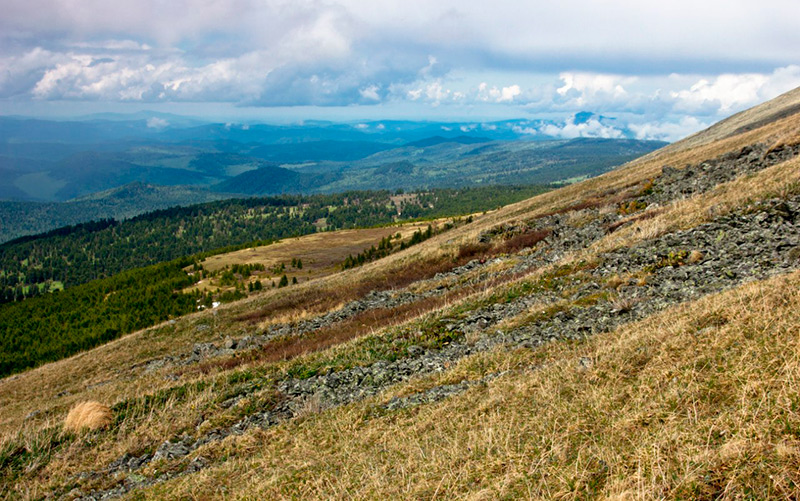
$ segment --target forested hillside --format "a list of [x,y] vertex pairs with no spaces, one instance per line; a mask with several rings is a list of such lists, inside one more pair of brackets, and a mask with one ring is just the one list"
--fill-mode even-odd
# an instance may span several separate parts
[[[451,138],[434,137],[427,140],[377,152],[363,159],[351,162],[316,162],[292,166],[293,170],[306,176],[298,179],[296,191],[329,193],[349,190],[406,189],[499,185],[544,184],[580,179],[601,174],[618,165],[663,146],[663,142],[626,139],[602,139],[580,138],[569,140],[498,142],[494,141],[480,143],[480,138],[457,137]],[[277,177],[270,169],[257,169],[248,171],[222,182],[214,187],[217,191],[248,194],[276,193],[279,187],[286,185],[282,175]]]
[[157,211],[122,222],[108,220],[63,228],[38,237],[24,237],[0,246],[0,302],[12,302],[64,287],[69,287],[112,275],[125,270],[149,265],[219,248],[302,235],[317,231],[371,226],[418,218],[450,216],[491,209],[546,191],[544,186],[431,190],[426,193],[397,195],[387,191],[373,192],[353,192],[335,195],[291,196],[226,200],[187,207]]
[[186,206],[233,197],[229,195],[189,186],[165,186],[146,184],[136,182],[66,202],[0,201],[0,244],[24,236],[42,233],[65,226],[78,224],[89,221],[111,218],[117,220],[128,219],[144,213],[180,206]]
[[191,259],[171,262],[124,272],[115,276],[0,308],[0,376],[46,362],[56,360],[112,340],[121,335],[195,310],[201,295],[180,293],[179,289],[196,281],[181,269],[191,263]]

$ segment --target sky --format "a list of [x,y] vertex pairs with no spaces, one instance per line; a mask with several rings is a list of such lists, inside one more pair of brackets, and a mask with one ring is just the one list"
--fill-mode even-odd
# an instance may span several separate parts
[[[274,122],[307,120],[420,119],[442,121],[484,121],[515,118],[551,120],[551,135],[617,137],[623,128],[639,138],[674,140],[800,85],[800,7],[795,0],[676,0],[656,2],[636,0],[553,1],[493,0],[278,0],[0,0],[0,114],[63,116],[110,111],[156,110],[211,118]],[[581,111],[593,112],[596,117],[583,122],[572,118]]]

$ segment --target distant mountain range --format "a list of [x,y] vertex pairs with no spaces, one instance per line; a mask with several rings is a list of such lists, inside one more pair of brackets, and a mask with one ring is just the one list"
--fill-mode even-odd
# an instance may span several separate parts
[[142,113],[131,116],[119,115],[90,116],[83,120],[63,121],[0,117],[0,200],[1,240],[96,218],[129,217],[149,210],[237,196],[326,193],[370,189],[399,189],[569,182],[598,174],[664,145],[660,142],[629,139],[556,139],[530,132],[532,121],[508,121],[481,124],[392,121],[345,124],[314,122],[298,125],[234,124],[204,123],[200,120],[164,114]]

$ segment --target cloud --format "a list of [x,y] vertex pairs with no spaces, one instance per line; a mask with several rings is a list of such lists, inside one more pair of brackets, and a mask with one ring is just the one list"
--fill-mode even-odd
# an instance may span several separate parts
[[800,82],[800,66],[792,65],[777,69],[770,74],[749,73],[743,74],[724,74],[711,79],[700,79],[689,88],[670,92],[669,95],[675,103],[674,110],[690,113],[720,113],[725,114],[747,108],[798,86]]
[[582,116],[576,115],[563,122],[557,123],[546,121],[539,121],[517,124],[512,127],[513,131],[518,134],[531,135],[543,135],[557,138],[572,139],[581,137],[592,138],[621,138],[626,137],[625,131],[606,123],[604,117],[586,116]]
[[634,134],[637,139],[647,139],[667,141],[674,141],[682,138],[706,128],[712,124],[703,122],[694,117],[686,116],[673,121],[648,122],[639,124],[635,123],[628,124],[628,127]]
[[365,99],[375,101],[380,101],[381,98],[378,94],[379,87],[375,85],[371,85],[367,87],[359,90],[360,95]]
[[420,91],[420,95],[424,94],[428,101],[432,103],[433,106],[439,106],[443,100],[445,100],[449,98],[452,92],[450,89],[443,87],[442,82],[438,80],[428,83],[424,90],[418,89]]
[[497,98],[497,102],[509,102],[513,101],[514,97],[519,96],[521,93],[520,86],[515,84],[507,87],[503,87],[500,92],[500,96]]
[[624,137],[624,133],[620,130],[608,125],[602,124],[597,118],[593,118],[581,123],[575,123],[574,119],[562,125],[555,125],[547,124],[539,130],[545,134],[551,136],[571,139],[580,137],[601,138],[620,138]]
[[65,59],[62,55],[37,47],[20,55],[0,57],[0,97],[10,97],[18,95],[30,95],[30,91],[42,77],[48,68],[55,66]]
[[522,92],[520,86],[516,84],[514,84],[500,88],[496,86],[490,86],[485,82],[481,82],[478,86],[475,95],[478,100],[485,102],[508,103],[512,102],[515,97],[519,96]]
[[168,126],[169,122],[165,119],[157,117],[152,117],[147,120],[146,124],[148,128],[158,129],[162,129]]
[[[30,90],[30,97],[37,99],[56,99],[122,101],[221,100],[240,100],[259,91],[258,72],[254,70],[256,63],[248,56],[235,60],[221,60],[199,68],[187,66],[181,59],[172,57],[156,59],[134,54],[115,58],[103,57],[99,58],[83,53],[71,53],[56,57],[49,57],[49,64],[35,67],[31,72],[36,74],[37,80]],[[46,52],[36,48],[28,57]],[[6,90],[1,83],[0,89]]]
[[552,3],[499,0],[489,9],[479,0],[386,0],[377,5],[367,5],[361,0],[201,0],[118,0],[111,2],[96,0],[71,1],[67,0],[5,0],[0,33],[17,40],[51,40],[61,43],[100,40],[114,38],[157,47],[185,47],[202,55],[222,50],[226,57],[236,57],[235,52],[279,48],[293,40],[320,40],[347,50],[355,41],[365,41],[379,49],[399,42],[442,61],[458,56],[466,63],[530,68],[531,64],[561,60],[560,69],[599,70],[585,65],[614,65],[601,70],[611,73],[626,73],[647,62],[652,65],[671,64],[678,72],[687,70],[680,65],[693,64],[695,71],[715,62],[735,67],[769,60],[771,66],[785,65],[794,60],[800,39],[795,26],[796,4],[793,0],[772,0],[768,9],[755,9],[749,0],[729,0],[722,9],[715,3],[675,0],[669,4],[623,0],[592,3],[574,0]]
[[[42,0],[38,1],[6,0],[0,22],[0,98],[7,102],[58,101],[113,103],[228,103],[235,107],[345,106],[349,109],[402,110],[407,115],[466,116],[477,123],[492,116],[546,115],[553,120],[546,132],[558,137],[616,137],[617,133],[646,138],[675,138],[800,85],[800,68],[794,48],[800,45],[800,31],[795,28],[796,1],[774,0],[768,9],[754,9],[748,0],[731,0],[724,6],[679,0],[667,4],[621,0],[594,3],[571,0],[549,4],[501,0],[490,9],[477,0],[386,0],[375,4],[356,0],[115,0]],[[618,119],[613,122],[593,116],[585,122],[568,119],[583,110]],[[543,122],[522,127],[543,134]]]
[[564,102],[571,102],[572,106],[582,107],[588,102],[599,100],[607,102],[624,101],[628,94],[625,85],[636,83],[636,77],[625,77],[617,75],[587,73],[563,72],[558,76],[564,84],[555,91]]
[[757,100],[760,88],[764,86],[768,80],[767,76],[760,74],[732,75],[722,75],[711,81],[704,79],[700,80],[688,89],[670,92],[670,96],[674,99],[678,110],[690,112],[698,112],[718,110],[720,112],[729,112],[733,109],[744,106]]

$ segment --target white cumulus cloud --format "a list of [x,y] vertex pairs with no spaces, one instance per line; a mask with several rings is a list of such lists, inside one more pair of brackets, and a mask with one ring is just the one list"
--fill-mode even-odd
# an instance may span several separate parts
[[162,129],[168,126],[169,122],[165,119],[157,117],[152,117],[147,120],[146,124],[148,128]]
[[637,139],[644,139],[668,141],[675,141],[706,128],[711,124],[699,121],[696,117],[686,116],[672,121],[667,120],[642,123],[631,123],[627,126],[635,135]]
[[371,85],[367,87],[359,90],[360,95],[365,99],[373,101],[379,101],[380,97],[378,94],[379,87],[375,85]]
[[774,70],[771,74],[759,73],[723,74],[710,79],[703,78],[694,83],[690,88],[673,91],[669,93],[674,102],[675,111],[691,113],[706,112],[725,114],[741,110],[776,96],[800,85],[800,66],[791,65]]

